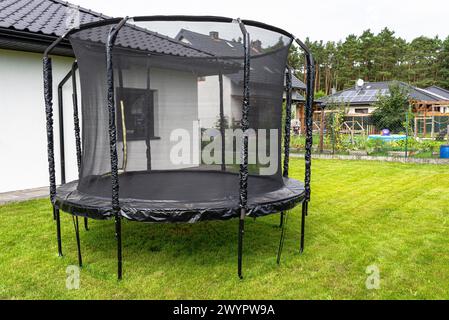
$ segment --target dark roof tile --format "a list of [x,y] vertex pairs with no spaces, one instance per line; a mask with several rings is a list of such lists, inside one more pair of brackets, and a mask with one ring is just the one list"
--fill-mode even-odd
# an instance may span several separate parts
[[[243,55],[243,44],[235,41],[219,38],[213,38],[209,35],[183,29],[182,28],[175,38],[180,41],[184,39],[188,41],[191,46],[218,56],[236,57],[240,59]],[[305,90],[306,88],[305,84],[294,75],[292,76],[292,88],[299,89]],[[259,74],[253,74],[253,77],[261,76],[261,70],[262,66],[258,66],[255,71]],[[259,52],[252,48],[256,56]],[[283,72],[279,70],[273,70],[276,72]],[[264,82],[262,78],[257,80]],[[265,63],[268,61],[260,61]],[[284,86],[285,84],[285,77],[284,79]]]
[[[98,21],[110,18],[109,17],[81,7],[72,5],[67,2],[56,0],[4,0],[0,2],[0,27],[39,34],[54,36],[61,36],[67,32],[70,27],[68,22],[69,16],[68,8],[72,8],[78,10],[81,24]],[[117,44],[121,42],[129,47],[136,48],[174,55],[200,57],[211,56],[209,54],[172,39],[141,28],[133,27],[128,27],[121,30]],[[109,30],[107,26],[107,31],[100,28],[90,29],[82,33],[88,34],[86,40],[99,41],[104,43]],[[135,41],[128,41],[131,36]]]

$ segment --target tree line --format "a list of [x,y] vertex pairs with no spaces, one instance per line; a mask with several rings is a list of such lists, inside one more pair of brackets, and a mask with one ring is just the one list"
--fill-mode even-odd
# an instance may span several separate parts
[[[325,95],[330,94],[333,87],[338,91],[354,85],[357,79],[362,79],[366,81],[387,81],[394,80],[403,81],[422,88],[434,85],[449,89],[449,36],[444,40],[437,36],[433,38],[423,36],[416,38],[410,42],[396,36],[394,31],[385,28],[377,34],[368,29],[358,36],[351,33],[344,41],[316,41],[306,40],[306,44],[314,55],[316,71],[315,91]],[[289,56],[289,63],[296,71],[298,77],[304,78],[304,58],[299,49],[292,47]]]

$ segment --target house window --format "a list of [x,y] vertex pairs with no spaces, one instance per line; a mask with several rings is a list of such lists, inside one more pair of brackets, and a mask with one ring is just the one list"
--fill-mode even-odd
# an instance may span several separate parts
[[[155,91],[153,90],[130,88],[117,88],[116,100],[117,110],[117,137],[118,141],[123,141],[123,126],[126,126],[126,140],[131,141],[153,139],[155,138],[155,107],[154,101]],[[123,125],[123,115],[125,120]]]
[[367,108],[355,108],[355,113],[362,114],[367,114],[369,113],[369,109]]

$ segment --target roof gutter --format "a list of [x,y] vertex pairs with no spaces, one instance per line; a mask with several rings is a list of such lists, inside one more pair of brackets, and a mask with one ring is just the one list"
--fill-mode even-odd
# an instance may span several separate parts
[[[59,37],[45,34],[17,30],[8,28],[0,28],[0,48],[4,49],[25,51],[30,52],[43,53],[47,47],[55,41]],[[57,48],[55,48],[53,53],[56,55],[74,57],[72,48],[68,40],[64,40],[59,43]]]

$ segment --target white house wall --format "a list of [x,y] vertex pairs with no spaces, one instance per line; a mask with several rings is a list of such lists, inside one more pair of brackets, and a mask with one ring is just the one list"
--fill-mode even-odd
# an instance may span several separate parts
[[368,109],[368,114],[371,114],[377,108],[370,105],[362,105],[358,106],[353,106],[349,107],[348,114],[349,115],[359,115],[361,114],[355,111],[358,109]]
[[[199,131],[195,130],[193,126],[198,126],[198,106],[197,77],[191,73],[162,69],[152,68],[150,72],[150,89],[155,91],[155,135],[161,139],[155,140],[151,140],[151,162],[153,170],[173,169],[191,167],[199,163],[199,150],[200,146],[199,141]],[[189,164],[174,164],[170,158],[170,151],[176,142],[170,141],[170,134],[177,129],[183,129],[189,133],[191,140],[191,160]],[[127,144],[127,170],[146,170],[147,166],[146,159],[146,146],[145,141],[129,141]],[[146,79],[147,75],[146,70],[140,70],[132,69],[123,71],[123,82],[124,87],[128,87],[145,89],[147,85]],[[193,140],[195,135],[196,137],[198,149],[193,151],[194,145]],[[121,163],[121,154],[118,162]]]
[[[219,120],[220,110],[220,99],[219,80],[219,76],[208,76],[198,81],[198,92],[199,114],[200,123],[202,128],[214,128]],[[223,75],[223,108],[225,117],[230,121],[232,117],[231,108],[231,82],[229,78]]]
[[[219,83],[218,76],[208,76],[203,79],[198,81],[198,92],[199,114],[200,123],[202,128],[215,128],[219,119],[219,110],[220,106],[219,93]],[[241,121],[242,99],[243,90],[241,86],[238,86],[233,83],[230,78],[225,75],[223,77],[223,104],[224,114],[230,124]]]
[[[0,49],[0,154],[0,192],[45,186],[49,184],[48,173],[46,127],[45,112],[43,94],[42,54],[28,53],[24,52]],[[77,172],[72,107],[71,82],[64,87],[65,131],[65,153],[67,182],[77,178]],[[59,140],[57,102],[57,85],[71,68],[73,59],[64,57],[53,57],[54,129],[57,182],[60,183],[59,150]]]
[[[0,148],[1,152],[0,163],[0,192],[4,192],[45,186],[49,185],[48,170],[45,110],[43,95],[42,54],[31,53],[8,50],[0,50]],[[197,77],[190,73],[153,69],[151,73],[151,89],[156,90],[156,111],[155,120],[159,120],[156,133],[161,139],[151,141],[153,169],[170,169],[191,166],[189,165],[172,165],[169,158],[171,145],[170,134],[175,129],[186,129],[193,137],[193,122],[198,123]],[[66,181],[76,180],[78,176],[73,121],[72,88],[70,79],[63,88],[65,147]],[[53,95],[55,156],[57,184],[60,184],[60,163],[57,94],[57,86],[71,68],[74,58],[53,56],[52,60],[53,64]],[[130,156],[129,160],[131,167],[146,169],[146,156],[132,157],[133,151],[137,147],[144,152],[146,148],[137,145],[145,142],[133,142],[128,145]],[[146,81],[136,78],[124,85],[146,88]],[[192,163],[198,162],[199,153],[192,149]],[[78,87],[79,97],[82,91]]]

